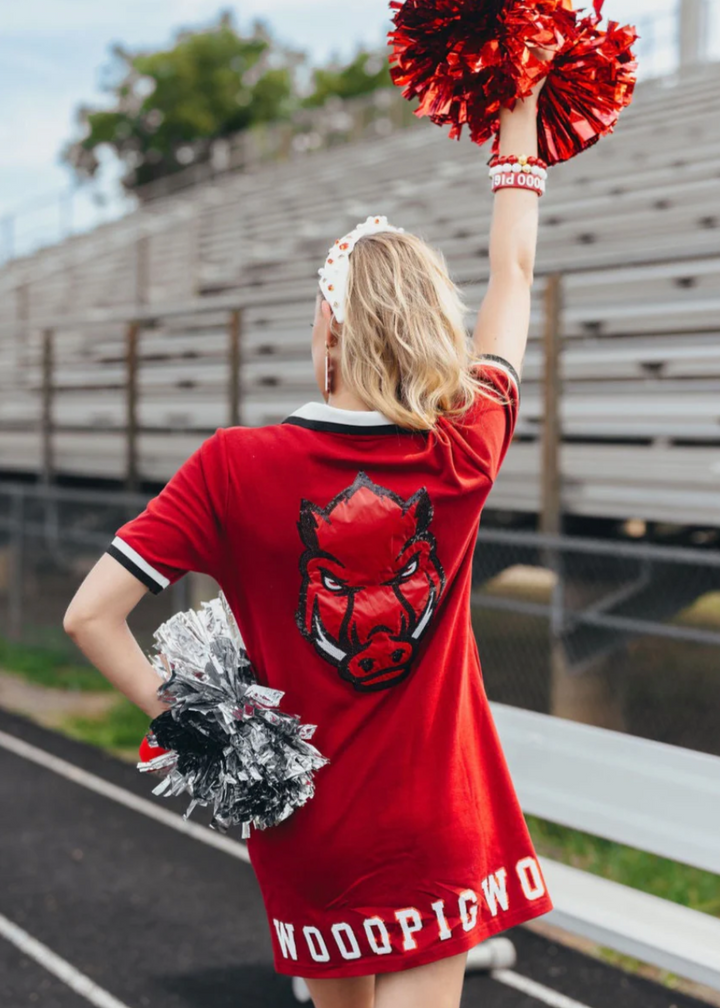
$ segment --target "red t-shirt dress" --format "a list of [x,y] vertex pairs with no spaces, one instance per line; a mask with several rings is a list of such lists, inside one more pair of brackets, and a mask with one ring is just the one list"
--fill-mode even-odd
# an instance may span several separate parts
[[259,682],[285,692],[280,708],[318,726],[312,742],[331,761],[315,773],[316,794],[277,827],[253,831],[246,842],[266,908],[277,973],[303,977],[341,977],[401,970],[459,953],[496,933],[551,911],[553,907],[511,780],[487,700],[470,614],[472,563],[481,511],[512,439],[519,404],[519,379],[510,362],[488,353],[479,365],[483,379],[511,400],[506,406],[480,395],[460,420],[440,419],[435,430],[411,433],[376,411],[352,411],[310,401],[273,426],[220,428],[203,442],[141,514],[119,528],[107,551],[157,594],[189,570],[209,573],[221,586],[236,617]]

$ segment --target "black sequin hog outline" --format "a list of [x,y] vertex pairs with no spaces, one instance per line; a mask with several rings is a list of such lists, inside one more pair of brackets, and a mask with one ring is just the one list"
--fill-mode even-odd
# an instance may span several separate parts
[[[406,500],[390,489],[376,483],[361,470],[351,485],[339,493],[323,508],[306,499],[302,499],[298,528],[305,550],[300,557],[301,587],[295,621],[300,631],[322,657],[337,669],[339,675],[359,692],[373,692],[397,685],[410,674],[420,641],[429,626],[446,583],[445,573],[437,555],[436,540],[430,529],[434,511],[426,486],[422,487]],[[404,541],[397,557],[405,556],[406,560],[391,579],[374,586],[343,584],[326,570],[321,572],[317,561],[325,559],[342,568],[346,567],[337,555],[344,543],[332,522],[334,511],[345,504],[352,509],[355,495],[364,491],[363,500],[356,505],[365,509],[386,498],[397,506],[398,528],[403,528],[403,536],[408,523],[408,513],[414,512],[415,529]],[[356,614],[362,591],[383,592],[388,609],[388,624],[371,625]],[[328,598],[329,583],[334,594],[347,600],[344,616],[334,635],[324,624],[320,610],[320,597]],[[418,612],[401,588],[414,578],[414,595],[423,595],[422,608]],[[380,513],[383,521],[393,523],[392,513],[383,508]],[[327,550],[328,540],[337,540],[335,552]],[[369,541],[365,559],[371,555],[373,543]],[[349,527],[346,517],[342,529]]]

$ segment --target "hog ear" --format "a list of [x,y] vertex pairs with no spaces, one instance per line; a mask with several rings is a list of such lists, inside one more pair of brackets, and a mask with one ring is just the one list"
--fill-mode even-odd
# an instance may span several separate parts
[[407,512],[412,515],[416,523],[417,531],[422,532],[426,531],[429,525],[433,515],[433,507],[427,489],[423,486],[407,503]]
[[319,548],[318,536],[317,534],[321,523],[325,521],[324,516],[319,508],[311,501],[303,499],[301,503],[300,513],[300,517],[297,524],[301,539],[305,546],[309,549],[315,550]]

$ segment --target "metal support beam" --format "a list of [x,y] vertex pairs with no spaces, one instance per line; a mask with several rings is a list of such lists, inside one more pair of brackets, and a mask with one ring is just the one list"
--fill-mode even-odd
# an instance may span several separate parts
[[134,252],[134,296],[135,308],[146,306],[149,300],[150,270],[149,236],[142,233],[136,240]]
[[[558,273],[547,277],[544,300],[543,357],[544,361],[542,451],[541,458],[541,508],[539,518],[540,532],[546,535],[559,535],[562,530],[562,497],[560,451],[561,437],[561,421],[560,412],[561,390],[560,359],[562,312],[562,278]],[[563,556],[560,551],[549,549],[543,552],[542,563],[556,574],[552,590],[549,632],[550,638],[551,713],[560,714],[568,708],[567,695],[571,682],[566,666],[562,640],[564,597]]]
[[544,356],[544,382],[543,391],[544,403],[542,441],[541,502],[540,529],[545,534],[560,534],[562,524],[562,505],[560,455],[561,429],[560,408],[561,393],[560,360],[562,310],[562,278],[558,273],[548,277],[545,291],[543,340]]
[[53,436],[54,374],[54,331],[50,329],[45,329],[42,334],[41,428],[42,447],[41,449],[42,465],[41,477],[44,484],[48,485],[52,482],[54,473]]
[[137,401],[138,397],[137,382],[138,360],[138,347],[140,328],[139,322],[130,322],[126,331],[126,487],[128,491],[135,491],[138,487],[138,443]]
[[229,403],[228,422],[229,426],[239,426],[242,422],[242,325],[243,319],[242,310],[236,309],[230,312],[228,330],[228,374],[229,378],[228,393]]
[[678,11],[679,63],[681,71],[690,69],[708,60],[709,18],[709,6],[707,0],[679,0]]
[[24,588],[24,551],[25,543],[24,524],[25,518],[23,493],[19,489],[11,494],[10,511],[10,535],[8,553],[7,588],[7,633],[10,640],[20,641],[22,636]]
[[[552,714],[578,721],[614,728],[621,727],[621,716],[615,698],[610,694],[607,682],[600,669],[584,668],[582,676],[570,669],[564,638],[568,606],[577,601],[568,597],[574,586],[567,573],[567,559],[560,550],[544,550],[543,564],[555,573],[551,602],[550,625],[550,708]],[[562,276],[555,274],[548,277],[545,293],[543,342],[544,346],[544,415],[542,452],[540,532],[548,536],[561,535],[563,524],[561,448],[562,441],[561,408],[562,385],[560,359],[562,344]]]

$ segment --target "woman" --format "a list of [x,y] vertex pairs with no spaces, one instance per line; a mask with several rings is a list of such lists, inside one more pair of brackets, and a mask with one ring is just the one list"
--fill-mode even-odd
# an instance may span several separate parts
[[[496,193],[490,246],[491,277],[470,347],[464,326],[464,306],[439,253],[377,216],[336,242],[323,265],[312,336],[312,356],[324,403],[306,403],[277,425],[219,429],[205,441],[142,513],[122,526],[69,605],[63,626],[98,669],[152,719],[165,708],[156,696],[158,677],[127,627],[126,617],[148,589],[156,594],[190,570],[206,572],[218,581],[234,611],[259,681],[286,691],[281,707],[318,726],[313,741],[330,762],[317,773],[315,796],[276,827],[251,833],[247,847],[263,894],[277,972],[305,978],[317,1008],[458,1008],[468,949],[489,936],[553,909],[489,713],[470,616],[471,567],[480,513],[512,439],[519,401],[519,378],[528,332],[540,193],[521,189],[511,175]],[[537,97],[540,88],[501,117],[500,155],[537,155]]]

